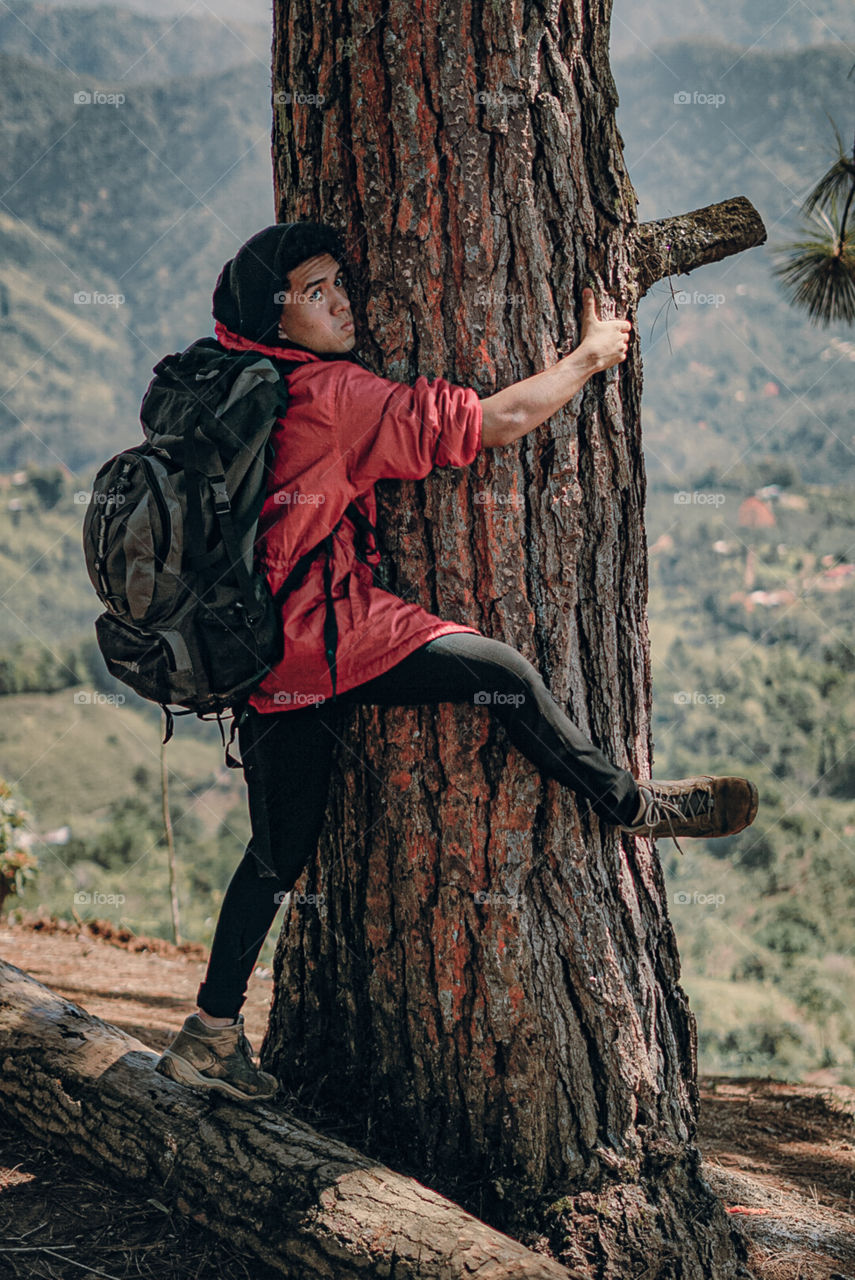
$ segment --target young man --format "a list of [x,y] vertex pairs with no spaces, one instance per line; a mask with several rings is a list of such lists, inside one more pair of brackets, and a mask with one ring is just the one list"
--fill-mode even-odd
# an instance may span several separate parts
[[376,513],[374,483],[382,478],[423,479],[435,466],[467,467],[482,448],[504,447],[542,423],[579,392],[591,376],[625,360],[631,327],[626,319],[600,320],[591,289],[584,290],[581,340],[577,348],[548,369],[481,400],[473,389],[419,377],[412,387],[376,376],[352,355],[357,339],[343,271],[346,258],[337,233],[321,223],[270,226],[250,239],[223,268],[213,297],[216,336],[222,345],[237,351],[255,350],[282,362],[289,383],[290,407],[272,432],[272,458],[257,544],[258,561],[276,592],[300,557],[323,541],[324,550],[283,603],[284,655],[253,694],[237,728],[249,796],[252,837],[225,894],[197,1007],[156,1067],[170,1078],[249,1102],[273,1095],[278,1082],[254,1066],[240,1011],[259,950],[281,903],[315,850],[323,821],[340,708],[356,703],[407,705],[445,701],[486,703],[520,752],[587,801],[601,820],[642,836],[710,836],[732,835],[754,821],[758,792],[747,779],[702,776],[675,782],[637,781],[589,742],[549,692],[535,668],[515,649],[465,624],[444,620],[378,586],[372,570],[380,558],[371,532]]

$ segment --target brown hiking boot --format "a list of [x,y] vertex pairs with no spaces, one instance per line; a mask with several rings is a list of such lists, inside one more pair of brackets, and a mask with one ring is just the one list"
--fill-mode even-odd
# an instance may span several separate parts
[[655,837],[678,837],[711,838],[736,834],[755,821],[759,801],[757,789],[749,780],[738,777],[717,777],[705,775],[676,781],[639,780],[640,806],[634,823],[619,829],[635,834]]
[[186,1018],[182,1028],[153,1068],[169,1079],[202,1089],[219,1091],[240,1102],[249,1103],[266,1100],[278,1091],[278,1080],[255,1066],[252,1060],[252,1048],[243,1031],[244,1018],[241,1013],[234,1024],[219,1028],[210,1027],[194,1012]]

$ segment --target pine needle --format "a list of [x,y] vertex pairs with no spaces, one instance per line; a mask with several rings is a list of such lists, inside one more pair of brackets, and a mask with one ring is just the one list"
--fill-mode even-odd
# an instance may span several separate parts
[[781,280],[793,305],[807,312],[812,322],[826,326],[836,322],[855,323],[855,235],[851,229],[844,227],[842,236],[833,208],[831,217],[821,209],[815,209],[811,218],[817,225],[817,230],[802,240],[781,246],[777,251],[787,257],[773,272]]
[[855,183],[855,147],[852,154],[847,153],[837,126],[831,121],[836,140],[838,154],[836,160],[816,184],[803,203],[802,210],[806,215],[810,215],[818,208],[828,209],[837,200],[845,201],[850,190]]

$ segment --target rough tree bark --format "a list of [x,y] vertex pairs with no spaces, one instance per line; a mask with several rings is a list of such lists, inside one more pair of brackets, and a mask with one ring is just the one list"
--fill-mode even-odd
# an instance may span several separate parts
[[283,1114],[280,1103],[248,1108],[193,1091],[153,1073],[156,1055],[138,1040],[78,1008],[10,964],[0,961],[0,1096],[4,1111],[30,1132],[125,1183],[144,1186],[290,1280],[360,1280],[367,1275],[407,1280],[585,1280],[582,1276],[500,1234],[434,1192]]
[[[263,1054],[265,1065],[351,1126],[353,1141],[442,1187],[496,1224],[548,1234],[557,1256],[596,1275],[734,1276],[741,1269],[725,1214],[698,1176],[695,1024],[683,991],[659,862],[649,842],[620,840],[515,751],[483,707],[444,704],[438,709],[353,709],[338,757],[320,854],[298,887],[324,899],[324,917],[311,899],[288,906],[276,958],[276,994]],[[399,381],[440,374],[486,394],[547,366],[577,341],[580,289],[592,281],[609,311],[633,316],[636,299],[669,268],[661,253],[646,264],[615,117],[616,96],[608,61],[609,0],[520,3],[278,0],[274,7],[274,163],[278,217],[320,217],[346,229],[360,273],[355,304],[363,358]],[[627,364],[595,379],[566,409],[513,447],[481,453],[470,469],[377,487],[394,591],[515,646],[538,667],[556,698],[611,758],[642,776],[650,773],[650,677],[646,615],[645,486],[639,423],[641,369],[636,338]],[[740,222],[741,209],[718,220],[723,253],[757,242],[758,226]],[[710,235],[702,235],[695,265],[711,259]]]

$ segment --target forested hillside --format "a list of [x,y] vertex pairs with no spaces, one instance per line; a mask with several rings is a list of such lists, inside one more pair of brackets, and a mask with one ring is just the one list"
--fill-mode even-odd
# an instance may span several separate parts
[[643,417],[648,471],[667,480],[684,471],[712,468],[729,477],[758,447],[787,459],[813,481],[834,482],[850,472],[855,455],[851,409],[855,336],[842,325],[819,331],[788,305],[772,276],[775,248],[796,237],[798,205],[836,154],[829,114],[850,139],[853,119],[852,50],[843,45],[791,52],[759,53],[729,46],[679,42],[616,64],[622,105],[618,114],[643,220],[679,213],[736,194],[746,195],[760,211],[769,232],[767,245],[657,286],[642,304],[640,317],[645,363]]
[[[30,461],[59,461],[75,471],[90,466],[123,443],[139,439],[138,405],[158,358],[211,331],[211,294],[220,268],[240,241],[272,219],[268,82],[254,63],[213,76],[184,77],[159,84],[134,86],[88,80],[82,92],[79,76],[37,68],[19,58],[0,56],[4,129],[0,146],[0,172],[15,175],[0,212],[0,246],[4,260],[0,312],[4,343],[4,396],[0,409],[0,472]],[[75,102],[75,93],[123,96],[124,102]]]
[[[0,147],[0,170],[14,176],[0,212],[0,244],[6,264],[0,294],[7,392],[0,406],[0,471],[51,457],[78,471],[92,465],[112,442],[136,438],[138,403],[159,356],[211,331],[210,296],[220,267],[239,242],[272,219],[269,84],[255,57],[228,71],[133,85],[122,80],[140,17],[116,11],[102,33],[124,33],[112,61],[114,75],[85,82],[84,91],[124,96],[121,104],[75,103],[84,65],[49,71],[18,56],[0,59],[0,96],[6,129]],[[840,330],[819,333],[788,307],[771,277],[771,247],[793,234],[795,206],[828,158],[833,139],[826,110],[845,128],[851,101],[850,55],[845,46],[791,52],[744,52],[733,46],[683,43],[615,63],[621,101],[619,117],[643,219],[678,212],[739,192],[750,196],[770,229],[770,245],[682,279],[658,286],[643,303],[639,317],[645,352],[645,425],[648,466],[663,473],[710,462],[732,464],[761,437],[767,450],[810,461],[810,479],[831,481],[849,461],[852,439],[843,374],[855,354],[850,335]],[[726,98],[718,105],[674,100],[684,94]],[[112,57],[103,49],[97,65],[108,72]],[[809,408],[799,399],[811,388]]]

